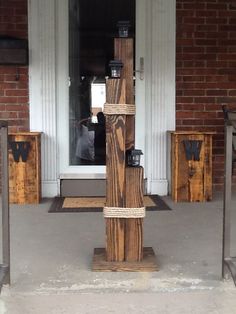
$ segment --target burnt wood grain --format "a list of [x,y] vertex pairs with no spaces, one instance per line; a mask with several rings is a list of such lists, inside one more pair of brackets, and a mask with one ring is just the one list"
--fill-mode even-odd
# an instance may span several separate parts
[[[107,178],[106,193],[106,207],[125,207],[125,133],[126,115],[106,115],[106,174]],[[113,218],[108,218],[106,221],[106,245],[107,261],[124,261],[125,255],[124,247],[125,248],[124,240],[125,236],[125,219]],[[106,84],[107,96],[106,100],[108,104],[119,104],[125,103],[125,81],[118,79],[109,79]]]
[[21,132],[17,133],[9,133],[9,142],[15,142],[13,143],[24,142],[29,143],[29,151],[27,156],[27,160],[24,162],[21,155],[18,162],[14,160],[13,151],[12,153],[11,145],[9,145],[9,189],[10,203],[21,204],[36,204],[40,202],[41,198],[41,133],[37,132]]
[[[197,202],[208,201],[212,199],[212,140],[213,132],[184,132],[179,131],[171,133],[171,139],[172,181],[172,199],[177,202],[182,201]],[[191,158],[187,158],[186,149],[191,148],[191,142],[197,142],[201,143],[199,151],[199,161],[194,156],[194,151],[190,152]],[[185,142],[189,143],[186,148]]]
[[[125,79],[126,83],[126,98],[125,102],[129,104],[134,104],[134,84],[133,80],[134,64],[134,50],[133,52],[134,43],[132,38],[114,38],[114,51],[115,59],[123,61],[123,68],[121,72],[121,79]],[[127,116],[126,135],[126,149],[130,149],[134,147],[135,137],[135,116]]]
[[[130,218],[126,220],[125,237],[125,261],[141,261],[143,257],[143,218]],[[126,167],[126,207],[132,207],[136,208],[144,206],[143,189],[143,167]]]
[[158,266],[156,256],[152,248],[150,247],[144,247],[143,257],[142,261],[137,262],[135,261],[112,262],[108,262],[106,258],[106,252],[104,248],[95,248],[93,257],[92,270],[94,271],[117,272],[151,272],[158,271]]

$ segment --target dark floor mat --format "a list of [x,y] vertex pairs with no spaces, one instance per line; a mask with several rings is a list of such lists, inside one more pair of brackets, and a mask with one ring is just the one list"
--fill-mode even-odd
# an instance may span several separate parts
[[[75,207],[65,207],[63,206],[65,198],[66,197],[55,197],[52,203],[48,212],[51,213],[61,213],[90,212],[100,212],[104,211],[102,206],[97,207],[95,206],[79,207],[73,206]],[[152,200],[154,204],[150,206],[146,206],[146,210],[149,211],[160,211],[171,210],[171,209],[160,196],[156,195],[149,195],[148,197]],[[93,196],[89,199],[93,200]],[[83,199],[82,197],[79,199]],[[90,202],[93,203],[95,202]]]

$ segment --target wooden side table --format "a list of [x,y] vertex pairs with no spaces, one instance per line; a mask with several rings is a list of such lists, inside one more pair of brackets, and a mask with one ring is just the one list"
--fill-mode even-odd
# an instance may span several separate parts
[[41,196],[41,133],[37,132],[20,132],[16,133],[9,133],[9,191],[10,203],[21,204],[36,204],[40,202]]
[[176,131],[175,132],[169,132],[171,135],[171,188],[172,199],[176,202],[184,201],[193,202],[212,201],[212,137],[215,132]]

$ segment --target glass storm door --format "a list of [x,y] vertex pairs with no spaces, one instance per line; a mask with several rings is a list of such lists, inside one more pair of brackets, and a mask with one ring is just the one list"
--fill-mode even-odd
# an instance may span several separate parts
[[[63,41],[69,43],[66,50],[60,36],[60,26],[59,31],[58,40],[64,52],[64,59],[63,58],[63,51],[59,51],[58,67],[64,70],[64,78],[68,73],[68,86],[63,85],[59,72],[59,114],[58,123],[60,174],[80,174],[89,177],[100,177],[105,175],[105,157],[106,153],[105,138],[105,119],[103,113],[103,107],[106,99],[105,80],[110,75],[108,65],[110,60],[114,60],[114,37],[118,37],[118,32],[117,23],[120,21],[130,21],[130,36],[134,38],[134,44],[135,46],[136,22],[136,16],[138,11],[139,22],[143,5],[141,0],[68,0],[67,40]],[[136,95],[139,94],[137,90],[141,84],[136,80]],[[63,7],[60,8],[61,14],[63,14]],[[64,33],[66,38],[65,29],[61,29]],[[67,54],[67,67],[65,59]],[[136,57],[138,52],[136,48]]]

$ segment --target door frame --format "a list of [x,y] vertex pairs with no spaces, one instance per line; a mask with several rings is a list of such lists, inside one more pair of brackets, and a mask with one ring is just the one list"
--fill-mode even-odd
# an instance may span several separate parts
[[[58,106],[57,115],[57,127],[59,158],[59,178],[105,178],[106,166],[70,166],[69,163],[69,82],[69,32],[68,28],[69,22],[69,9],[68,0],[58,2],[57,35],[57,70],[58,68],[57,83],[58,88],[57,91]],[[140,80],[139,75],[136,75],[136,146],[142,149],[145,156],[145,124],[141,121],[145,122],[145,80]],[[135,62],[139,64],[140,57],[144,57],[145,43],[142,39],[145,32],[145,5],[143,0],[136,0],[136,58]],[[68,118],[65,122],[65,117],[68,117]]]

